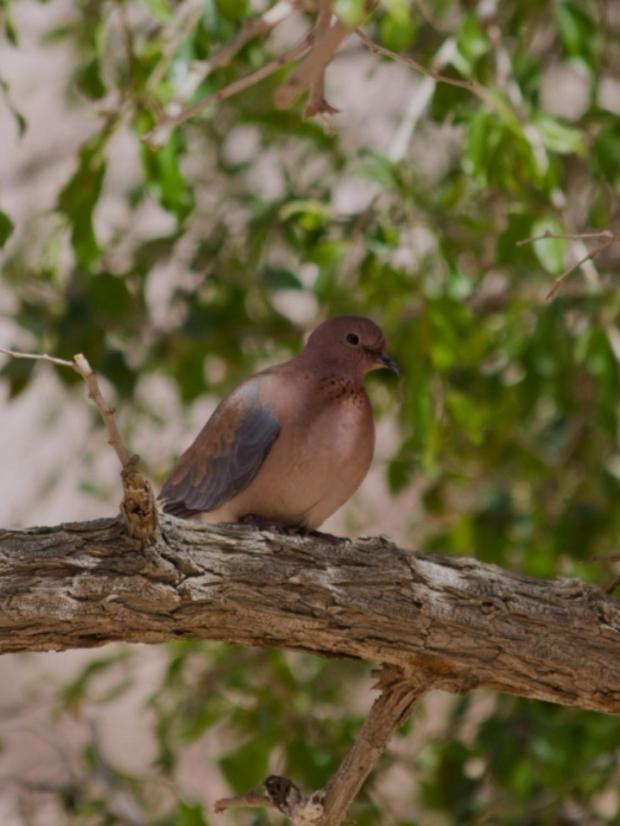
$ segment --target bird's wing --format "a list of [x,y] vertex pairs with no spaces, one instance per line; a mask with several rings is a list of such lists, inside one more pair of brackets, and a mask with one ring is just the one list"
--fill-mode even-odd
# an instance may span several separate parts
[[162,487],[159,497],[163,502],[164,511],[183,518],[214,509],[244,489],[253,479],[280,432],[280,425],[274,413],[260,401],[258,394],[259,379],[252,379],[239,387],[223,400],[191,446],[180,458]]

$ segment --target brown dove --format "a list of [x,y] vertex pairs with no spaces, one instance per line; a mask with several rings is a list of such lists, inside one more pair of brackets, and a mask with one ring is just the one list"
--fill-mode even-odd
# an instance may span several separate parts
[[397,365],[385,352],[386,340],[380,328],[368,318],[352,315],[332,318],[315,328],[300,354],[291,360],[266,369],[242,383],[223,399],[198,436],[178,461],[159,493],[165,511],[176,516],[212,522],[252,521],[258,523],[273,523],[304,530],[315,530],[351,497],[366,475],[373,456],[375,436],[372,409],[362,381],[367,372],[384,366],[398,373]]

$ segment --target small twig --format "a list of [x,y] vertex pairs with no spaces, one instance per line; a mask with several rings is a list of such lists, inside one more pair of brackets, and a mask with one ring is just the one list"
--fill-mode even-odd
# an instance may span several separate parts
[[169,114],[141,139],[152,148],[160,148],[166,141],[172,129],[198,114],[213,104],[221,102],[247,89],[278,71],[283,66],[301,56],[308,50],[311,42],[311,35],[309,31],[297,44],[267,64],[227,85],[174,115]]
[[246,21],[232,39],[210,58],[206,59],[208,75],[216,69],[228,64],[237,53],[254,37],[263,36],[269,33],[293,12],[293,4],[287,0],[281,0],[268,10],[260,17]]
[[265,795],[255,792],[251,792],[240,796],[219,799],[214,804],[214,813],[219,814],[229,809],[251,807],[258,807],[269,808],[277,810],[277,806]]
[[541,235],[528,238],[517,241],[517,246],[522,246],[526,244],[542,240],[553,239],[572,240],[573,241],[581,239],[599,239],[601,242],[597,247],[580,258],[573,264],[556,277],[551,287],[545,295],[546,300],[553,298],[563,281],[573,272],[589,261],[592,260],[598,256],[616,241],[620,240],[620,233],[614,233],[609,230],[604,230],[599,232],[573,233],[555,233],[550,231],[546,231]]
[[[187,79],[178,91],[179,95],[188,98],[192,96],[199,84],[203,83],[216,70],[229,64],[238,52],[251,40],[255,37],[266,36],[283,21],[292,14],[294,6],[289,0],[281,0],[261,16],[247,20],[229,42],[225,44],[209,58],[201,61],[196,61],[191,64]],[[173,103],[169,103],[167,107],[168,111],[172,112]],[[184,36],[187,29],[183,29]]]
[[124,445],[114,417],[115,411],[107,405],[99,386],[96,374],[83,354],[76,354],[72,361],[43,354],[26,353],[0,347],[0,352],[14,358],[41,361],[64,367],[68,367],[81,376],[86,385],[89,396],[103,419],[108,435],[108,443],[114,450],[121,464],[124,493],[121,510],[131,536],[139,539],[144,543],[152,542],[158,531],[157,509],[154,497],[148,481],[137,469],[139,457],[131,453]]
[[304,796],[297,785],[287,778],[273,774],[264,781],[266,796],[253,791],[245,795],[218,800],[214,805],[214,812],[219,813],[231,808],[258,807],[273,809],[286,815],[290,822],[302,826],[309,824],[318,824],[323,815],[323,806],[324,792],[321,790],[313,793],[309,796]]
[[616,236],[608,230],[596,232],[576,233],[572,234],[568,233],[557,233],[547,230],[543,234],[523,239],[516,242],[516,246],[521,246],[541,240],[552,239],[570,240],[583,239],[614,240]]
[[15,351],[0,346],[0,352],[10,356],[14,358],[43,361],[72,369],[84,379],[88,390],[88,394],[100,413],[105,423],[109,438],[109,443],[116,453],[123,469],[129,467],[135,460],[131,453],[124,446],[114,418],[114,410],[108,407],[103,397],[99,387],[96,375],[86,358],[81,354],[77,354],[72,361],[43,354],[34,354]]
[[471,79],[465,80],[444,75],[431,68],[427,67],[410,57],[384,47],[372,40],[359,26],[354,32],[367,47],[372,52],[392,59],[409,67],[422,74],[432,78],[435,82],[451,85],[469,91],[490,105],[495,106],[495,102],[490,91],[476,81]]

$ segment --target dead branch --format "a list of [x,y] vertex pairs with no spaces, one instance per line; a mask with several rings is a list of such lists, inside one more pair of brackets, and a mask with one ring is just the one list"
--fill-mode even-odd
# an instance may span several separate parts
[[101,415],[108,433],[108,443],[116,453],[122,468],[121,475],[123,483],[124,495],[121,505],[121,511],[131,536],[145,543],[152,541],[158,530],[157,506],[152,490],[147,480],[137,469],[139,457],[130,453],[123,442],[115,420],[115,412],[106,402],[100,389],[96,374],[83,354],[76,354],[71,361],[43,354],[26,353],[0,347],[0,352],[13,358],[42,361],[58,366],[68,367],[81,376],[86,385],[89,397]]

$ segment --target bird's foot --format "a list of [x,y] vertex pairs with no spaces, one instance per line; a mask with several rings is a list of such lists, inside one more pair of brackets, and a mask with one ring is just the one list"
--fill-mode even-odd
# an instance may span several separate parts
[[248,525],[258,530],[262,530],[289,535],[294,535],[296,529],[284,523],[275,522],[253,514],[244,515],[239,521],[242,524]]
[[297,530],[297,534],[301,536],[309,537],[318,539],[329,544],[337,545],[350,542],[352,541],[347,537],[342,537],[329,533],[300,527]]
[[298,536],[315,538],[330,544],[340,544],[351,541],[346,537],[341,537],[331,534],[307,528],[303,526],[286,524],[287,523],[274,522],[254,514],[247,514],[240,519],[241,523],[251,526],[258,530],[264,530],[289,536]]

